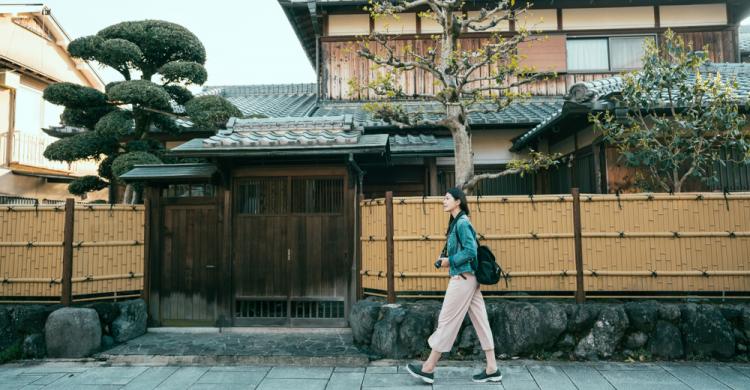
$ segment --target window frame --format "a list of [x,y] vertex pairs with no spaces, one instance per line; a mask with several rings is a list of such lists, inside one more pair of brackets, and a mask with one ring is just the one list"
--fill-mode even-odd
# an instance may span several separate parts
[[606,40],[607,44],[607,60],[608,64],[607,69],[575,69],[571,70],[566,60],[567,73],[574,74],[603,73],[618,73],[636,70],[641,68],[613,68],[612,61],[612,54],[611,45],[612,39],[618,38],[639,37],[644,38],[651,37],[658,47],[659,43],[657,33],[634,33],[632,34],[602,35],[584,35],[566,36],[566,58],[569,53],[567,42],[571,40],[600,39]]

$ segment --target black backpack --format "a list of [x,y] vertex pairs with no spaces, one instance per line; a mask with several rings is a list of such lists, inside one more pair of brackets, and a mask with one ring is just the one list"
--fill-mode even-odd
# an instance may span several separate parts
[[[479,245],[479,242],[477,238],[478,249],[477,247],[477,258],[471,261],[471,265],[478,282],[485,285],[493,285],[498,283],[501,278],[505,278],[506,288],[508,284],[506,275],[499,264],[496,261],[496,259],[490,248],[484,245]],[[456,227],[455,230],[458,244],[461,249],[463,249],[457,229]],[[476,238],[476,233],[471,225],[470,227]]]

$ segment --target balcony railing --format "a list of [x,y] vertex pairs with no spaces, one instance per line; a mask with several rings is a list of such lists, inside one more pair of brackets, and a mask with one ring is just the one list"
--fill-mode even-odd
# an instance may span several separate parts
[[[12,142],[12,148],[10,158],[11,163],[66,172],[71,174],[78,175],[96,174],[98,163],[94,160],[87,160],[68,163],[48,160],[43,154],[47,146],[55,141],[49,137],[28,134],[17,131],[13,133]],[[8,133],[0,133],[0,164],[4,164],[8,161],[7,156]]]

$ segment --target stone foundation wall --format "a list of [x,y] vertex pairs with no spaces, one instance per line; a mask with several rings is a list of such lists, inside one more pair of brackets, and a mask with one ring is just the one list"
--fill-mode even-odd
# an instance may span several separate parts
[[[49,357],[80,357],[81,351],[87,355],[110,347],[141,335],[146,332],[146,319],[147,315],[145,302],[140,299],[121,302],[100,302],[66,308],[59,304],[53,305],[22,304],[12,305],[0,305],[0,362],[19,358],[32,359]],[[85,344],[87,348],[79,349]]]
[[[748,359],[748,341],[750,337],[750,304],[666,303],[651,301],[582,304],[536,301],[527,302],[511,301],[486,301],[488,314],[493,333],[496,354],[502,358],[522,357],[585,360],[633,358],[638,359]],[[424,357],[431,351],[426,341],[436,327],[441,301],[423,301],[386,304],[380,300],[369,298],[358,302],[353,307],[350,320],[355,342],[359,348],[376,358],[413,358]],[[484,354],[467,315],[448,358],[465,359],[483,358]]]

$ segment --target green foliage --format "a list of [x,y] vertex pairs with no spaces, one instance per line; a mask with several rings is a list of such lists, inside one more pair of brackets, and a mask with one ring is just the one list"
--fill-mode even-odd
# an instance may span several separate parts
[[[137,45],[127,40],[114,38],[106,40],[101,44],[95,59],[99,62],[110,66],[124,74],[130,68],[138,67],[143,59],[143,54]],[[129,79],[129,72],[125,77]]]
[[104,39],[98,36],[85,36],[76,39],[70,42],[67,48],[68,52],[74,57],[80,58],[89,61],[96,60],[96,57],[101,49]]
[[105,115],[115,109],[113,106],[94,106],[81,109],[65,108],[61,116],[61,120],[63,124],[76,127],[84,127],[88,129],[94,129],[97,122]]
[[22,359],[22,340],[18,338],[18,340],[3,350],[0,350],[0,365],[14,360]]
[[193,84],[202,85],[207,79],[207,73],[204,67],[200,64],[188,61],[172,61],[161,66],[158,71],[166,82],[177,82],[185,84]]
[[159,110],[171,111],[170,100],[170,96],[163,88],[152,82],[147,80],[131,80],[121,82],[111,87],[108,92],[110,99],[126,104],[131,104]]
[[116,137],[125,135],[132,133],[134,126],[133,115],[131,111],[118,110],[109,113],[101,118],[95,125],[95,129],[100,135],[105,136]]
[[187,89],[181,86],[177,85],[167,85],[163,87],[171,97],[174,101],[181,105],[183,105],[193,98],[193,94]]
[[[719,179],[716,167],[731,162],[750,161],[747,156],[750,149],[750,134],[742,129],[747,119],[739,111],[734,81],[723,79],[720,74],[704,76],[700,72],[700,67],[706,60],[670,30],[664,35],[666,52],[662,53],[654,42],[648,41],[642,70],[624,76],[624,83],[621,95],[617,100],[617,107],[627,113],[618,117],[611,112],[591,116],[590,120],[607,141],[618,148],[622,159],[628,166],[641,168],[650,172],[652,180],[664,191],[680,192],[685,181],[690,177],[695,177],[707,184],[717,184]],[[745,159],[731,158],[739,155]]]
[[[72,56],[111,67],[123,75],[124,80],[107,84],[103,93],[94,89],[69,83],[57,83],[48,87],[43,95],[46,100],[66,107],[61,118],[65,125],[85,128],[89,131],[55,142],[48,147],[43,155],[53,160],[72,162],[76,160],[106,156],[100,164],[98,172],[101,177],[111,180],[117,176],[118,170],[136,163],[160,161],[153,153],[161,155],[164,149],[160,142],[149,139],[152,126],[169,133],[177,133],[181,130],[176,118],[187,115],[173,112],[173,104],[190,105],[189,113],[196,116],[192,121],[208,129],[223,127],[230,116],[241,116],[240,111],[222,98],[196,99],[184,85],[205,83],[207,75],[204,65],[206,58],[205,48],[197,37],[184,27],[158,19],[117,23],[100,31],[95,35],[76,39],[69,44],[68,49]],[[90,177],[71,185],[71,191],[82,193],[101,185]],[[125,154],[120,145],[126,136],[137,139],[124,146]],[[160,75],[165,85],[152,82],[153,77]],[[140,80],[131,80],[135,76],[140,76]]]
[[127,152],[135,152],[137,151],[148,152],[156,154],[160,154],[164,150],[164,146],[157,140],[151,139],[145,139],[141,140],[134,140],[127,143],[126,148]]
[[201,128],[208,130],[212,130],[226,127],[225,126],[230,117],[241,117],[242,113],[233,105],[225,99],[218,96],[200,96],[189,101],[185,106],[185,110],[190,117],[194,124]]
[[123,39],[133,43],[139,47],[144,56],[142,64],[146,73],[152,73],[165,64],[172,61],[180,60],[196,62],[200,64],[205,63],[206,55],[204,46],[196,36],[185,28],[177,24],[158,20],[144,20],[142,21],[131,21],[115,24],[100,31],[97,35],[104,39]]
[[159,164],[163,162],[160,159],[151,153],[140,151],[136,151],[119,155],[112,163],[112,172],[115,177],[118,178],[123,174],[132,169],[134,165],[149,164]]
[[50,160],[57,161],[71,162],[83,159],[97,159],[102,154],[110,154],[117,151],[119,144],[115,138],[107,136],[103,136],[96,132],[92,131],[88,131],[66,138],[61,139],[49,145],[44,152],[44,157]]
[[92,175],[88,175],[76,179],[68,185],[68,190],[71,194],[81,196],[88,192],[97,191],[106,188],[108,185],[108,183],[102,180],[97,176]]
[[156,127],[162,131],[172,134],[176,134],[180,132],[181,128],[177,124],[174,118],[170,116],[161,114],[154,113],[150,115],[152,122]]
[[81,109],[94,106],[104,106],[107,102],[107,98],[105,94],[93,88],[67,82],[50,84],[44,91],[43,98],[51,103],[64,106],[68,108]]

